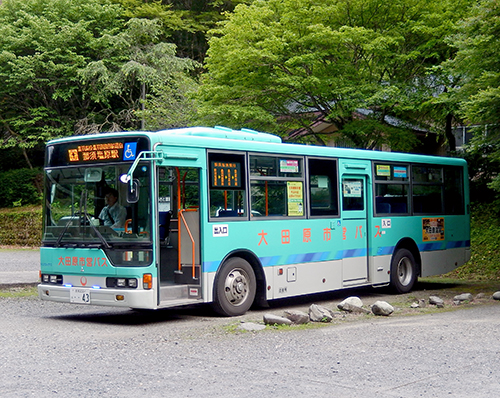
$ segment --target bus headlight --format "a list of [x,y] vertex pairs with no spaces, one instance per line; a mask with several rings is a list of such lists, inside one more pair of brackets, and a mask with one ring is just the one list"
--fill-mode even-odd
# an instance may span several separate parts
[[107,278],[106,279],[106,287],[109,288],[137,288],[138,284],[138,279],[136,278],[123,278],[109,277]]
[[126,279],[124,278],[117,278],[116,282],[116,286],[119,287],[125,287],[126,285]]
[[133,278],[132,279],[128,279],[128,286],[132,288],[137,288],[137,279]]
[[62,275],[57,275],[43,274],[42,273],[41,278],[42,283],[46,283],[62,285],[63,278]]

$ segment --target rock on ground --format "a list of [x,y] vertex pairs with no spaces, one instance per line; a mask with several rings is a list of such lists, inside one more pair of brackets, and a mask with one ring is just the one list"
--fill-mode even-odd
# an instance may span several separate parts
[[334,316],[333,312],[325,307],[319,305],[313,304],[312,304],[309,309],[309,317],[312,322],[330,322],[332,321]]
[[435,305],[439,308],[443,308],[444,306],[444,302],[440,297],[436,296],[430,296],[429,299],[429,304],[434,305]]
[[388,316],[394,312],[394,307],[388,303],[384,301],[376,301],[372,306],[372,310],[373,314],[378,315],[384,316]]
[[310,319],[309,315],[304,312],[295,310],[285,310],[284,313],[285,313],[285,317],[290,320],[295,324],[303,324],[308,323]]
[[351,296],[342,301],[342,302],[338,304],[338,308],[342,310],[350,312],[350,310],[344,308],[360,307],[360,309],[363,305],[363,304],[362,300],[358,297],[354,296]]
[[264,314],[263,319],[265,324],[268,325],[291,325],[292,321],[289,319],[279,316],[272,314]]
[[494,293],[492,297],[494,298],[492,299],[499,300],[500,300],[500,291],[498,291]]
[[463,294],[462,294],[455,296],[453,300],[458,302],[469,301],[473,301],[473,297],[471,293],[465,293]]

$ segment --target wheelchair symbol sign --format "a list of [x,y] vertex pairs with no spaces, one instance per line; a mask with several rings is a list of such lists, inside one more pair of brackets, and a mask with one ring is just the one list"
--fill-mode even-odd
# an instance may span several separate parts
[[135,142],[131,142],[133,143],[125,143],[124,149],[123,152],[123,160],[127,161],[128,160],[135,160],[136,156],[137,147],[137,143]]

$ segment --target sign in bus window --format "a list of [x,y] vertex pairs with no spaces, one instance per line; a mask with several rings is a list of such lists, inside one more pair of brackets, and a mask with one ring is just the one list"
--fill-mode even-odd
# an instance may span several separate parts
[[303,205],[303,186],[302,182],[294,182],[288,181],[287,184],[288,209],[288,216],[303,216],[304,212]]
[[299,171],[299,161],[297,160],[285,160],[281,159],[280,162],[280,173],[298,173]]
[[376,165],[376,174],[377,176],[390,177],[391,175],[391,170],[390,165]]
[[343,210],[364,210],[363,187],[363,181],[355,179],[347,179],[342,181]]
[[361,198],[362,196],[362,185],[360,180],[345,180],[343,183],[343,193],[344,197],[357,198]]
[[375,168],[376,174],[376,179],[380,181],[406,181],[408,178],[408,165],[384,164],[376,164]]

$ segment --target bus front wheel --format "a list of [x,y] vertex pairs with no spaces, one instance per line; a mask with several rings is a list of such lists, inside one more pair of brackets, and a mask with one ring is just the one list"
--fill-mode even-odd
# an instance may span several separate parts
[[224,316],[234,316],[243,315],[250,307],[254,300],[256,292],[256,278],[253,269],[249,263],[243,259],[238,257],[233,257],[226,261],[222,266],[216,278],[214,290],[214,301],[213,306],[215,311]]
[[415,260],[413,255],[408,249],[399,249],[394,254],[391,263],[391,287],[399,293],[407,293],[412,289],[417,277],[417,269]]

